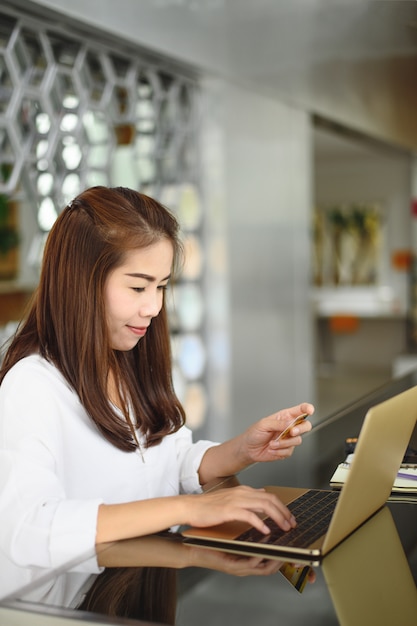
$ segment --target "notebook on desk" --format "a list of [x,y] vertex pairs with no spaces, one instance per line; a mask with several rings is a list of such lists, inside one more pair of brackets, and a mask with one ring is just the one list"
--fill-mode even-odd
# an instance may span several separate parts
[[[191,528],[181,531],[183,535],[195,544],[228,547],[234,551],[246,551],[262,555],[280,554],[291,555],[297,558],[321,558],[355,530],[384,505],[388,498],[406,448],[417,421],[417,385],[369,409],[364,420],[349,475],[340,492],[325,490],[270,486],[266,487],[267,491],[274,493],[293,511],[297,521],[297,527],[287,532],[281,531],[268,517],[264,520],[273,531],[266,536],[242,522],[229,522],[209,528]],[[305,505],[313,509],[319,519],[313,523],[302,510]]]

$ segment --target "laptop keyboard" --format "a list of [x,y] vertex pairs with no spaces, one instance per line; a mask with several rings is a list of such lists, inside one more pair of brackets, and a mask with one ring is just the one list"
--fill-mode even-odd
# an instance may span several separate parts
[[287,506],[297,520],[297,527],[288,531],[284,531],[269,517],[264,520],[271,531],[269,535],[265,535],[253,527],[240,535],[236,540],[241,541],[300,548],[305,548],[324,535],[328,527],[339,495],[338,491],[328,491],[311,489],[296,499]]

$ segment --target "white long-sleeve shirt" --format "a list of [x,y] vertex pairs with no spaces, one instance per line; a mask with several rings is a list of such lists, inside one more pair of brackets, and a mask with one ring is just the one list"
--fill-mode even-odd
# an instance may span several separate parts
[[186,427],[164,438],[159,445],[136,452],[123,452],[106,440],[85,412],[77,395],[56,368],[38,355],[32,355],[21,360],[8,372],[0,388],[0,572],[5,572],[2,562],[11,570],[13,564],[22,567],[54,568],[70,560],[75,556],[94,550],[98,509],[101,503],[112,504],[192,492],[200,489],[197,472],[203,455],[213,443],[205,441],[193,443],[190,430]]

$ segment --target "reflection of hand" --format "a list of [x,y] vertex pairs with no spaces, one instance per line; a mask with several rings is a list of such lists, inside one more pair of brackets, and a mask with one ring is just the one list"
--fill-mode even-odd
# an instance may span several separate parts
[[200,567],[237,575],[244,576],[251,574],[268,575],[277,572],[282,565],[282,561],[272,559],[267,561],[262,557],[248,557],[231,554],[218,550],[206,549],[184,543],[182,537],[173,533],[168,533],[164,535],[153,535],[120,541],[114,544],[102,545],[98,557],[99,565],[110,568],[121,567],[160,567],[178,569],[189,567]]
[[305,420],[291,429],[290,436],[279,440],[277,439],[283,430],[298,416],[304,413],[312,415],[314,411],[314,406],[308,403],[304,403],[293,407],[281,410],[269,416],[262,419],[253,425],[242,435],[245,448],[249,457],[253,463],[258,462],[273,461],[291,456],[294,448],[302,443],[301,435],[311,430],[311,423],[307,420]]
[[118,541],[110,544],[101,544],[96,547],[98,563],[101,567],[162,567],[178,569],[188,566],[188,553],[184,548],[182,537],[173,533],[167,533],[165,534],[156,534]]
[[[237,576],[266,576],[274,574],[279,571],[283,564],[282,560],[253,556],[238,555],[215,549],[183,543],[182,537],[173,533],[167,533],[163,535],[153,535],[120,541],[110,544],[102,544],[99,548],[98,560],[100,566],[109,568],[144,567],[156,567],[178,569],[189,567],[195,567],[204,568]],[[308,580],[314,583],[314,573],[312,569]]]
[[[239,555],[201,545],[199,546],[194,546],[190,544],[184,544],[183,548],[187,548],[190,552],[189,559],[189,566],[201,567],[240,577],[249,576],[268,576],[277,573],[283,566],[285,562],[276,558],[269,558],[254,556]],[[310,566],[307,576],[307,582],[314,583],[316,579],[316,574]]]
[[267,576],[275,573],[279,571],[282,565],[282,561],[273,559],[266,560],[264,557],[238,555],[211,549],[204,547],[197,547],[187,544],[183,544],[189,553],[189,562],[190,566],[206,568],[228,574],[242,577],[251,575],[262,576]]

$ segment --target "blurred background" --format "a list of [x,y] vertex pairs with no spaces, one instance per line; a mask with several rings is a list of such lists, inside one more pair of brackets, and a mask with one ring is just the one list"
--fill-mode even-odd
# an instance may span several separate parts
[[417,365],[416,217],[417,213],[417,4],[413,1],[323,0],[120,0],[17,0],[0,2],[0,324],[3,341],[12,333],[36,285],[45,237],[63,206],[83,188],[97,184],[130,186],[156,197],[178,214],[184,232],[188,257],[183,275],[170,300],[176,388],[187,409],[189,423],[197,435],[220,440],[237,432],[259,417],[306,400],[316,403],[316,423],[366,392]]

